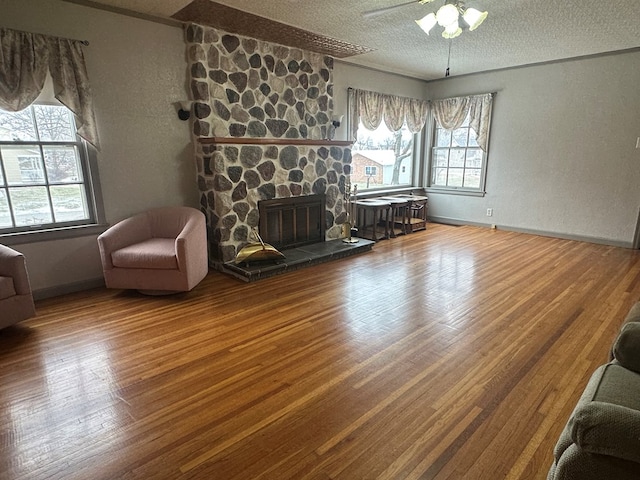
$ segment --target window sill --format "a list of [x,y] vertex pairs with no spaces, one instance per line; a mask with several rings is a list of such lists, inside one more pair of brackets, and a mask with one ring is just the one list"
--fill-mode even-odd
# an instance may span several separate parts
[[412,193],[420,195],[424,194],[424,189],[420,187],[410,186],[402,186],[400,187],[391,187],[387,188],[363,190],[358,190],[356,198],[358,199],[371,198],[389,195],[402,194],[408,194]]
[[484,191],[477,191],[458,189],[450,189],[440,188],[428,187],[424,190],[430,194],[441,194],[458,195],[467,196],[484,197],[487,193]]
[[68,239],[101,234],[108,228],[108,224],[92,224],[87,225],[59,228],[27,232],[0,234],[0,243],[7,245],[15,245],[56,240]]

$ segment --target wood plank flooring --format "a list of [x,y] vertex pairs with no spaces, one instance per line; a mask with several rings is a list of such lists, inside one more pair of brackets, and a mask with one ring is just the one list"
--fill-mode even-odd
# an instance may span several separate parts
[[38,317],[0,332],[0,479],[123,479],[308,480],[415,479],[453,480],[546,479],[555,442],[593,369],[602,363],[629,307],[640,298],[640,251],[487,229],[429,224],[428,230],[377,243],[371,252],[248,284],[213,271],[193,292],[165,297],[146,297],[133,292],[98,289],[37,302]]

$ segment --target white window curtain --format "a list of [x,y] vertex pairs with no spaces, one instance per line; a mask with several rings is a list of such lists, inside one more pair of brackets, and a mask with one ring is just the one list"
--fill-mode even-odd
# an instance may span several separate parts
[[453,130],[460,127],[463,123],[468,114],[470,118],[470,127],[476,132],[478,144],[482,150],[486,152],[488,147],[488,138],[493,96],[492,93],[480,95],[450,98],[439,100],[433,100],[432,106],[435,119],[441,127],[447,130]]
[[78,41],[18,31],[6,28],[0,28],[0,108],[9,111],[20,111],[33,103],[43,89],[48,71],[53,79],[55,97],[74,113],[78,134],[88,142],[99,149],[99,142],[93,108],[92,99],[82,48],[82,43]]
[[418,133],[424,126],[429,109],[428,101],[350,88],[349,92],[349,100],[350,138],[356,139],[359,121],[369,130],[376,130],[383,119],[390,132],[400,130],[405,122],[412,133]]

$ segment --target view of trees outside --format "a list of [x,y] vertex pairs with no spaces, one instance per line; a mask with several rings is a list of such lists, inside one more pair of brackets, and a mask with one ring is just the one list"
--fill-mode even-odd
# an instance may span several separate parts
[[35,105],[18,112],[0,111],[0,228],[12,228],[89,219],[74,122],[72,113],[65,106]]
[[[357,134],[357,139],[353,146],[351,151],[360,153],[366,157],[366,152],[385,150],[390,152],[391,164],[387,165],[382,165],[383,173],[382,185],[376,184],[376,187],[396,185],[400,184],[402,167],[405,167],[403,178],[412,179],[411,173],[413,165],[413,150],[414,136],[404,124],[400,131],[391,132],[382,121],[379,127],[374,131],[368,130],[360,122]],[[368,189],[370,185],[366,178],[362,178],[366,174],[352,176],[351,182],[358,185],[358,190]],[[368,165],[364,165],[362,171],[363,173]],[[367,171],[372,172],[376,170],[371,168]]]
[[483,159],[483,152],[478,145],[476,132],[469,125],[468,117],[461,127],[452,131],[448,131],[437,125],[436,130],[436,138],[432,153],[432,170],[431,185],[436,186],[466,188],[480,188]]

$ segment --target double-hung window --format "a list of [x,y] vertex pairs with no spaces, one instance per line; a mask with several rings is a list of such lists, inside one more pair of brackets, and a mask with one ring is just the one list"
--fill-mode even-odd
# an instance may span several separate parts
[[42,105],[34,104],[19,112],[0,111],[0,234],[6,234],[55,229],[97,223],[86,142],[77,136],[73,113],[62,105]]
[[486,154],[478,145],[476,132],[469,125],[468,115],[463,124],[458,128],[452,131],[446,130],[436,123],[431,152],[430,173],[430,179],[429,186],[434,188],[474,192],[483,192],[486,164]]

